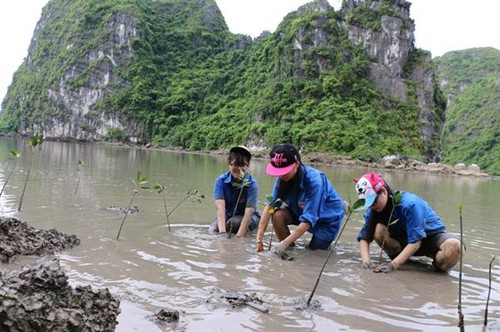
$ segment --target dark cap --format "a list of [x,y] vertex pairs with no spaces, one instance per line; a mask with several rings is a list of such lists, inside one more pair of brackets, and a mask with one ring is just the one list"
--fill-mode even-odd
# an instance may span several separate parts
[[274,147],[270,153],[271,160],[266,169],[267,174],[271,176],[281,176],[291,171],[294,167],[297,162],[300,162],[300,156],[295,146],[291,144],[287,143],[283,143]]
[[247,157],[249,162],[251,158],[252,157],[250,151],[244,146],[237,146],[230,149],[230,153],[233,152],[233,153],[243,155]]

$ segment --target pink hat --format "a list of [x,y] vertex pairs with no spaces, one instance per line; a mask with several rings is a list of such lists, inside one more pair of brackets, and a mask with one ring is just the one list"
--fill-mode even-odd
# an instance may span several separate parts
[[364,175],[359,179],[352,179],[356,182],[355,189],[359,199],[364,199],[365,201],[364,207],[368,208],[372,206],[377,196],[377,192],[378,194],[386,184],[379,174],[373,173],[368,173]]
[[271,160],[266,169],[267,174],[271,176],[281,176],[286,174],[292,170],[297,162],[300,162],[300,157],[298,152],[296,148],[292,144],[284,143],[274,147],[270,154]]

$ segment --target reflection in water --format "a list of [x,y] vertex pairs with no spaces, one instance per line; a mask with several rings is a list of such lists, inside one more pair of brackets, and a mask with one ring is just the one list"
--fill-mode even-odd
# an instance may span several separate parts
[[[46,142],[34,162],[22,212],[15,212],[27,167],[26,150],[19,161],[19,170],[15,172],[0,200],[2,216],[14,216],[41,229],[55,228],[69,234],[76,234],[81,240],[81,245],[58,256],[73,285],[91,285],[96,288],[106,287],[122,301],[117,331],[153,331],[180,330],[226,331],[245,330],[287,331],[291,329],[318,331],[346,330],[353,331],[457,331],[458,265],[447,275],[433,273],[426,260],[405,264],[400,271],[388,275],[372,273],[361,268],[355,237],[362,224],[362,215],[353,215],[322,275],[311,308],[301,306],[310,294],[328,252],[312,252],[303,248],[309,238],[299,240],[296,261],[281,261],[267,254],[255,254],[254,237],[229,239],[207,232],[208,225],[216,213],[211,199],[213,182],[218,174],[226,170],[225,156],[190,154],[111,146]],[[462,304],[467,330],[481,328],[488,287],[488,265],[493,255],[499,256],[497,217],[499,213],[500,181],[492,179],[438,176],[431,174],[400,173],[383,170],[383,175],[393,188],[415,192],[429,201],[445,221],[450,232],[459,232],[458,202],[463,202],[464,236],[467,246],[463,269]],[[170,216],[172,231],[166,225],[162,196],[154,192],[140,191],[134,202],[141,211],[128,216],[119,241],[114,240],[123,215],[107,210],[109,206],[127,206],[137,170],[147,175],[152,183],[158,182],[167,185],[167,204],[171,209],[191,189],[197,189],[208,197],[200,203],[186,202]],[[317,166],[325,172],[344,199],[355,201],[353,178],[371,170],[339,166]],[[247,306],[232,308],[227,302],[210,300],[218,292],[232,289],[256,294],[271,312],[265,315]],[[497,263],[493,268],[492,288],[489,315],[490,327],[500,327],[500,269]],[[0,181],[4,181],[11,164],[7,158],[9,149],[26,149],[24,141],[0,139]],[[271,191],[273,179],[265,175],[266,160],[252,160],[251,171],[260,184],[260,201]],[[175,326],[161,326],[148,317],[162,309],[180,310],[180,322]],[[74,195],[77,176],[76,165],[81,158],[85,161],[78,193]],[[265,238],[266,248],[272,233],[269,228]],[[379,255],[375,246],[372,250],[375,259]]]

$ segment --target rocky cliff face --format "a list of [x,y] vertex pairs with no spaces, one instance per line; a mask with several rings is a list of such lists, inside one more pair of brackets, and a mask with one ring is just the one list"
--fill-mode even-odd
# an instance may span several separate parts
[[[208,30],[219,31],[222,18],[220,11],[213,0],[193,1],[189,5],[181,2],[136,3],[118,7],[112,0],[72,3],[62,0],[51,0],[43,10],[42,16],[37,25],[28,51],[28,55],[15,77],[4,102],[4,117],[21,120],[12,129],[22,135],[29,135],[34,132],[41,132],[46,139],[81,140],[86,141],[103,140],[111,130],[120,131],[133,142],[139,141],[138,135],[143,129],[143,124],[133,121],[133,114],[127,114],[127,105],[108,105],[106,101],[107,96],[120,94],[135,83],[135,79],[147,76],[155,64],[144,60],[144,53],[158,45],[151,45],[152,21],[173,21],[173,15],[190,17],[173,24],[197,24]],[[201,34],[193,34],[192,40],[203,42]],[[181,9],[187,12],[179,15]],[[150,11],[150,17],[145,13]]]
[[[347,18],[361,6],[368,6],[371,10],[380,12],[380,29],[369,28],[349,23],[348,18],[344,23],[349,39],[354,43],[363,47],[367,56],[377,60],[370,65],[370,77],[377,87],[387,95],[404,101],[408,100],[410,93],[414,95],[420,109],[420,119],[422,131],[422,138],[427,146],[432,146],[443,127],[443,109],[437,109],[434,100],[434,96],[436,89],[436,81],[435,74],[432,68],[432,61],[430,52],[421,52],[417,55],[414,46],[414,33],[415,27],[414,22],[410,17],[410,3],[404,0],[394,0],[394,11],[391,16],[383,13],[383,0],[368,1],[348,0],[343,3],[343,9],[346,13]],[[439,161],[438,147],[434,146],[424,153],[429,161]],[[413,66],[409,66],[408,63],[412,54],[419,58]],[[407,82],[411,82],[412,86],[410,88]],[[409,69],[406,74],[405,67]]]
[[[111,17],[105,25],[104,32],[106,39],[96,36],[99,40],[95,48],[90,50],[77,59],[77,62],[65,70],[58,79],[57,83],[48,87],[48,107],[54,108],[66,116],[60,117],[51,117],[43,123],[35,123],[34,132],[44,132],[46,138],[55,138],[85,140],[102,140],[109,129],[114,128],[124,129],[129,128],[133,131],[134,125],[127,125],[121,117],[96,107],[99,102],[108,94],[115,92],[129,83],[115,70],[118,65],[126,67],[134,55],[132,44],[133,40],[138,37],[138,19],[127,13],[117,13]],[[29,54],[36,51],[37,31],[42,31],[45,20],[42,20],[36,30],[34,40],[29,50]],[[75,86],[74,82],[83,76],[87,79],[84,85]],[[68,49],[79,46],[69,42],[60,46]],[[27,67],[34,65],[28,56]],[[22,128],[21,133],[26,133],[32,128]]]

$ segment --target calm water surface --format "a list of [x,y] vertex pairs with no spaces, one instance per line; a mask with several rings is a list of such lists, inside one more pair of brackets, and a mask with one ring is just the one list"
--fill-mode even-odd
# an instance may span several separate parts
[[[409,263],[393,274],[375,274],[361,268],[356,239],[356,235],[362,224],[362,214],[355,214],[346,227],[323,273],[313,299],[317,306],[305,309],[299,305],[308,298],[328,253],[296,249],[298,257],[295,261],[282,261],[268,255],[255,253],[254,235],[243,239],[229,239],[210,234],[206,228],[216,212],[212,201],[212,185],[216,176],[227,170],[225,156],[189,154],[100,145],[45,142],[41,151],[35,154],[22,210],[16,212],[29,162],[29,153],[24,141],[2,138],[0,142],[0,183],[4,183],[9,171],[14,165],[18,166],[0,199],[2,215],[15,217],[41,229],[53,228],[80,237],[81,245],[57,255],[73,286],[90,284],[94,288],[108,288],[122,302],[117,331],[418,331],[458,331],[458,265],[447,275],[432,273],[427,264]],[[382,173],[392,187],[414,192],[427,199],[445,221],[450,232],[460,232],[458,202],[463,203],[463,227],[467,250],[463,265],[462,307],[467,331],[481,331],[488,289],[489,261],[499,255],[500,180],[493,179],[443,176],[383,171]],[[185,197],[188,190],[197,189],[207,196],[201,203],[187,201],[171,214],[171,233],[166,224],[162,196],[154,192],[141,191],[134,200],[141,212],[128,216],[119,240],[115,239],[123,216],[107,208],[113,206],[126,207],[130,201],[137,170],[147,175],[151,182],[167,185],[167,204],[171,208]],[[352,177],[359,177],[369,169],[340,166],[317,166],[325,172],[344,199],[355,201]],[[219,298],[220,292],[233,289],[260,297],[270,312],[265,314],[246,306],[233,308]],[[493,263],[488,331],[500,331],[500,265],[497,260]],[[270,192],[273,180],[265,174],[266,160],[253,160],[250,170],[260,183],[260,201]],[[180,322],[175,325],[159,325],[148,317],[161,309],[180,311]],[[17,162],[7,159],[10,148],[24,152]],[[78,173],[76,166],[79,159],[85,160],[85,167]],[[372,246],[373,260],[378,258],[379,249]],[[77,178],[81,178],[78,193],[74,194]],[[265,241],[269,242],[271,232],[269,227]],[[297,243],[303,248],[307,241]],[[23,264],[22,258],[13,264]]]

